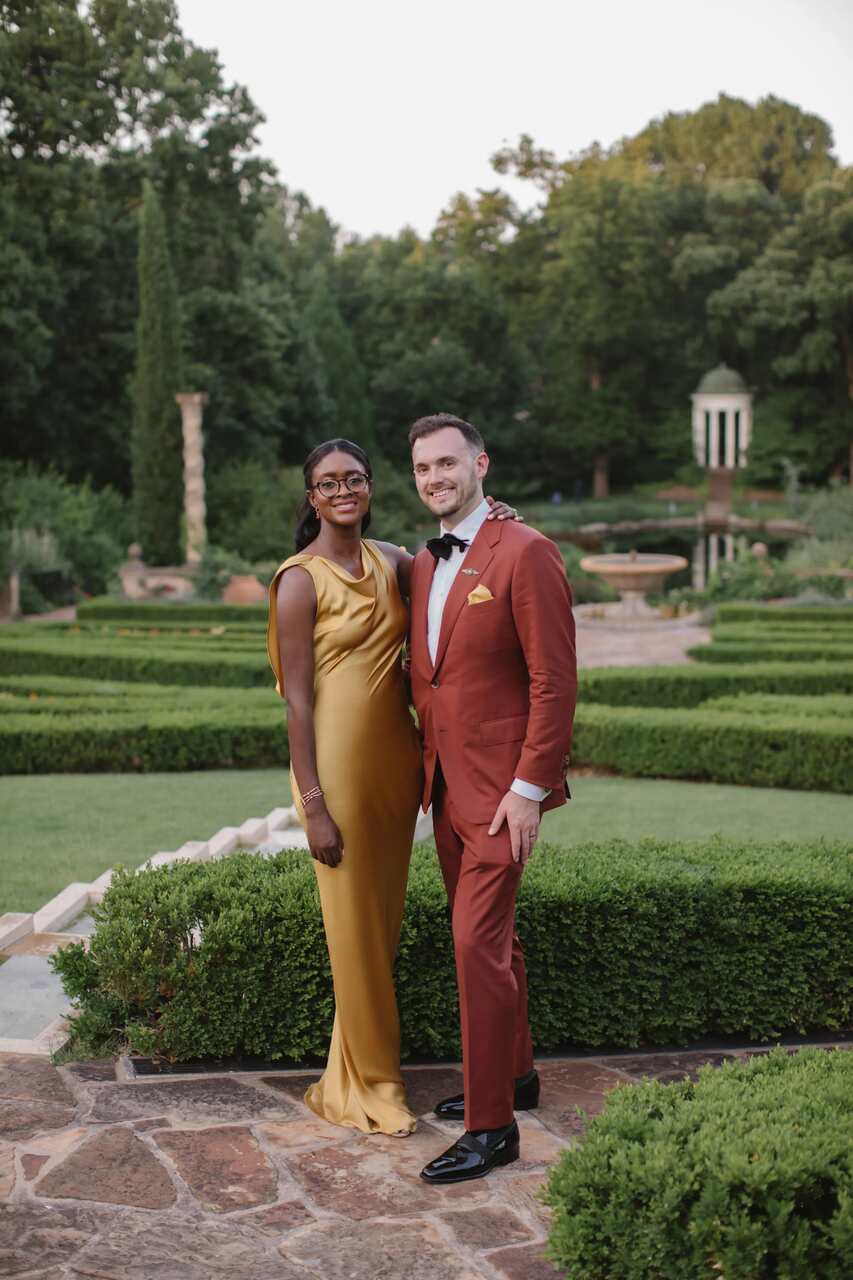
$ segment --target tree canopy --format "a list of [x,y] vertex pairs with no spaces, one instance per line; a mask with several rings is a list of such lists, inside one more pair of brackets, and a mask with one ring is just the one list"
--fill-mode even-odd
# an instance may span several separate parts
[[753,104],[724,95],[693,112],[668,114],[608,149],[595,145],[560,159],[525,136],[493,158],[497,178],[510,171],[537,186],[542,203],[522,212],[500,187],[451,196],[431,235],[348,237],[305,195],[290,189],[258,151],[259,112],[246,88],[227,83],[216,55],[186,39],[170,0],[0,0],[0,367],[6,456],[128,494],[131,486],[132,391],[139,358],[138,230],[146,182],[157,196],[180,308],[181,334],[174,353],[187,390],[206,390],[205,451],[211,479],[238,464],[270,471],[297,465],[318,440],[343,433],[379,452],[378,473],[392,477],[407,465],[406,428],[421,413],[451,409],[482,427],[497,465],[493,479],[501,494],[588,490],[594,471],[600,484],[667,478],[690,460],[689,395],[704,372],[723,358],[757,390],[756,453],[770,480],[779,450],[797,456],[815,481],[848,466],[851,437],[853,222],[850,170],[839,170],[827,122],[775,96]]

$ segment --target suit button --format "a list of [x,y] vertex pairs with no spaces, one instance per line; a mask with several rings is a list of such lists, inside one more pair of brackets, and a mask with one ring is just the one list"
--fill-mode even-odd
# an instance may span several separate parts
[[437,689],[439,686],[439,682],[438,680],[434,680],[430,682],[433,689]]

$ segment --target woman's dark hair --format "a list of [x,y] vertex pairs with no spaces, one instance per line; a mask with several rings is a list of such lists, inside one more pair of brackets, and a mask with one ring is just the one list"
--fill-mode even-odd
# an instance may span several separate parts
[[[348,454],[361,464],[370,481],[373,477],[372,469],[368,456],[362,448],[353,442],[343,438],[335,438],[316,446],[305,459],[303,470],[306,492],[312,487],[314,469],[324,458],[333,452],[338,451]],[[316,538],[320,529],[320,520],[306,494],[297,512],[297,521],[295,533],[295,542],[297,553]],[[370,507],[362,520],[362,534],[366,531],[370,523]]]

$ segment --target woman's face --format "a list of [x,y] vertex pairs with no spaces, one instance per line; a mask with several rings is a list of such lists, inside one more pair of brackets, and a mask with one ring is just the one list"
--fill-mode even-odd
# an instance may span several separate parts
[[[348,528],[361,523],[370,505],[370,485],[365,468],[355,457],[342,451],[335,450],[324,457],[315,467],[312,474],[312,484],[308,497],[320,519],[342,528]],[[355,491],[346,484],[355,485]]]

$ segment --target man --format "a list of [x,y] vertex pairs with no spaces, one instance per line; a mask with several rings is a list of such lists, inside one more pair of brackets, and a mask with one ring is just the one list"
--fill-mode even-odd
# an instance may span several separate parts
[[423,809],[432,802],[437,849],[451,909],[462,1027],[464,1094],[438,1104],[436,1113],[465,1121],[465,1134],[421,1172],[428,1183],[461,1182],[519,1158],[519,1134],[513,1110],[535,1108],[540,1095],[527,1016],[527,986],[523,954],[514,926],[515,899],[523,868],[536,842],[541,812],[566,802],[566,771],[576,695],[576,667],[571,597],[560,555],[552,542],[521,523],[488,522],[482,484],[490,463],[478,429],[452,414],[437,414],[416,421],[409,432],[415,480],[421,500],[441,520],[441,533],[414,560],[411,583],[410,659],[413,697],[424,738],[425,781]]

